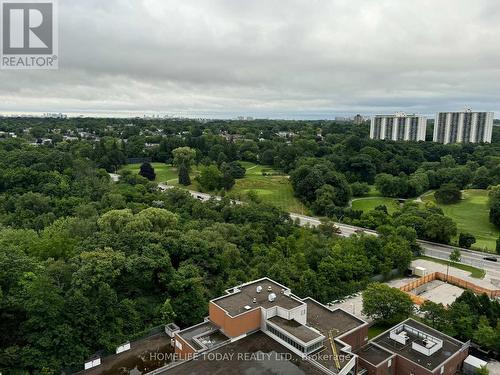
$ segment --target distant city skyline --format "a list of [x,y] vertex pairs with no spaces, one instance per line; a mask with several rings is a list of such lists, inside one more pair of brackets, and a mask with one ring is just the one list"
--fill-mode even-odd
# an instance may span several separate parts
[[305,0],[278,1],[260,0],[237,2],[230,0],[132,0],[67,0],[59,2],[59,71],[0,71],[0,113],[61,112],[71,114],[129,117],[139,113],[162,113],[186,117],[231,118],[239,116],[288,119],[331,119],[337,116],[388,114],[400,111],[422,114],[430,119],[439,111],[461,111],[466,105],[477,111],[500,112],[499,70],[500,52],[493,41],[500,39],[500,8],[496,0],[473,1],[467,0],[384,0],[373,2],[358,0],[309,1]]
[[[301,114],[269,114],[266,116],[255,113],[213,114],[194,113],[190,114],[184,113],[173,113],[145,111],[127,112],[104,111],[102,112],[79,112],[57,111],[53,111],[31,112],[30,111],[22,112],[23,111],[14,112],[0,111],[0,117],[45,117],[45,113],[66,115],[68,118],[81,117],[112,118],[140,118],[145,117],[172,118],[209,119],[234,120],[238,120],[240,116],[245,120],[249,118],[253,120],[265,119],[272,120],[325,120],[332,121],[344,118],[352,119],[359,114],[364,117],[365,121],[369,122],[373,116],[381,115],[378,113],[362,113],[358,112],[354,113],[339,113],[335,112],[329,113],[321,113],[313,114],[309,113]],[[435,120],[435,114],[444,111],[440,111],[432,114],[415,113],[429,120]],[[494,113],[494,120],[500,120],[500,113]],[[387,116],[402,111],[384,112]],[[455,112],[450,110],[449,112]]]

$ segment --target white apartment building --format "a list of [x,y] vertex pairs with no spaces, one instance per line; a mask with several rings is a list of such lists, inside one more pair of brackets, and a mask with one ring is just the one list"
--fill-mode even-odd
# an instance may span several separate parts
[[408,114],[401,112],[390,115],[376,115],[371,119],[370,136],[371,139],[402,141],[425,141],[427,121],[425,117],[413,114]]
[[434,126],[433,141],[446,144],[453,143],[481,143],[479,142],[491,143],[494,112],[473,112],[469,109],[463,112],[441,112],[437,113]]

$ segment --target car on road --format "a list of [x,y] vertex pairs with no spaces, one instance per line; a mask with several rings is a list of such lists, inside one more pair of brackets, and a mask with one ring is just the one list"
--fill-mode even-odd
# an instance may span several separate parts
[[494,262],[496,262],[499,260],[495,257],[485,257],[482,259]]

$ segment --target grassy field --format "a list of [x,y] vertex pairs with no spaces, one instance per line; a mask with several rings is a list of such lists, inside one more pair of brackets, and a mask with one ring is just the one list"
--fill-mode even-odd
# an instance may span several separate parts
[[392,213],[398,209],[399,205],[398,201],[392,198],[378,197],[367,197],[363,198],[357,198],[353,199],[352,204],[352,208],[356,210],[360,210],[366,212],[373,210],[376,207],[380,205],[385,205],[387,208],[389,213]]
[[[247,162],[240,162],[247,170],[246,175],[243,179],[237,180],[235,186],[230,190],[229,195],[234,197],[243,201],[247,199],[246,194],[252,190],[265,202],[272,204],[286,211],[307,214],[308,212],[301,202],[294,197],[292,187],[287,176],[283,175],[269,167],[262,166]],[[163,163],[152,163],[156,176],[155,182],[167,182],[169,185],[178,186],[177,168]],[[192,185],[184,187],[191,190],[198,190],[194,179],[197,174],[197,168],[193,165],[191,175]],[[126,165],[119,171],[128,170],[138,174],[140,167],[140,163]],[[264,177],[263,172],[270,174]]]
[[[237,180],[235,185],[230,192],[231,195],[244,200],[246,195],[250,191],[254,191],[263,201],[274,205],[286,211],[298,213],[303,213],[307,214],[307,211],[303,204],[293,195],[293,189],[289,181],[288,176],[281,175],[276,171],[269,167],[254,164],[246,162],[241,163],[247,170],[245,177],[243,179]],[[271,175],[264,176],[263,171]]]
[[[169,165],[162,163],[151,163],[155,171],[156,175],[156,182],[165,182],[169,180],[176,179],[177,177],[177,170]],[[140,163],[135,164],[129,164],[120,169],[119,173],[124,170],[128,170],[135,174],[139,172],[140,167]]]
[[[151,163],[155,171],[156,175],[155,182],[166,182],[170,185],[178,186],[178,173],[177,169],[171,165],[163,163]],[[140,168],[140,162],[135,164],[129,164],[122,167],[118,173],[125,170],[129,170],[133,173],[138,173]],[[190,175],[193,182],[197,172],[196,166],[192,166]],[[191,185],[186,188],[195,189],[195,185]]]
[[476,238],[476,242],[472,247],[483,250],[495,251],[496,241],[500,234],[500,232],[494,225],[489,222],[488,193],[486,190],[465,190],[463,193],[463,198],[459,203],[447,205],[437,204],[434,199],[433,192],[431,192],[422,197],[423,202],[431,202],[435,203],[442,208],[445,215],[453,219],[456,223],[458,228],[458,232],[467,232],[473,234]]
[[[482,269],[477,268],[472,266],[459,263],[452,262],[451,261],[450,266],[451,267],[463,270],[469,272],[471,277],[476,278],[482,279],[485,275],[485,271]],[[425,256],[421,256],[416,258],[417,259],[421,259],[445,265],[447,265],[449,262],[443,259],[439,259]]]

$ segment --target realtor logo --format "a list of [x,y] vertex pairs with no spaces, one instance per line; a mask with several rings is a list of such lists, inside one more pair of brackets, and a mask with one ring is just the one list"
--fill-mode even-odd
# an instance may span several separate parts
[[56,6],[54,0],[1,0],[2,42],[1,69],[58,69],[58,48]]

